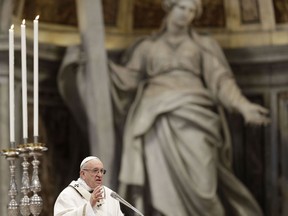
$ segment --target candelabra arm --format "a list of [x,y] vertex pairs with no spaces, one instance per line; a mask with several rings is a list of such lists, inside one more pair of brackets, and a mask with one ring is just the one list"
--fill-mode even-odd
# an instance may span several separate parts
[[23,159],[22,166],[23,170],[22,177],[22,182],[21,191],[23,194],[23,196],[20,202],[20,211],[21,215],[25,216],[29,216],[31,214],[30,209],[30,200],[28,196],[28,194],[30,191],[30,182],[28,170],[29,168],[29,164],[28,160],[29,154],[29,150],[27,144],[22,144],[24,145],[19,145],[18,149],[17,149],[20,153],[20,157],[24,158]]
[[8,216],[18,216],[19,211],[19,207],[17,202],[16,199],[17,193],[18,195],[16,180],[15,176],[15,172],[16,168],[15,163],[19,153],[17,152],[15,148],[12,148],[8,150],[3,150],[1,153],[2,156],[3,154],[9,163],[10,177],[9,189],[8,194],[10,196],[10,200],[8,206]]
[[33,191],[33,195],[30,199],[30,209],[31,213],[35,216],[38,216],[41,212],[43,207],[43,203],[42,199],[38,194],[41,190],[41,183],[39,179],[39,175],[38,173],[40,162],[38,159],[38,157],[42,155],[42,152],[47,150],[47,148],[42,144],[38,143],[34,143],[29,147],[30,151],[30,155],[33,157],[33,161],[31,162],[33,166],[33,171],[30,189]]

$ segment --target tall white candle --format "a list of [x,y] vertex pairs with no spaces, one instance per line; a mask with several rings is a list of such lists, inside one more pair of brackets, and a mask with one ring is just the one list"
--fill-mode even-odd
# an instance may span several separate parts
[[[13,24],[9,30],[9,108],[10,134],[10,143],[13,145],[14,142],[15,144],[15,110],[14,91],[14,26]],[[12,149],[14,146],[11,146]]]
[[27,101],[27,72],[26,53],[26,33],[25,18],[22,22],[21,27],[21,60],[22,78],[22,104],[23,130],[23,139],[26,140],[27,140],[28,136],[28,120]]
[[33,80],[34,84],[33,91],[34,98],[33,102],[34,106],[34,137],[38,137],[39,134],[38,129],[38,122],[39,104],[39,74],[38,63],[39,59],[38,54],[38,23],[39,15],[34,19],[33,23],[34,33],[34,47],[33,45],[34,51],[33,49],[34,55],[34,63]]

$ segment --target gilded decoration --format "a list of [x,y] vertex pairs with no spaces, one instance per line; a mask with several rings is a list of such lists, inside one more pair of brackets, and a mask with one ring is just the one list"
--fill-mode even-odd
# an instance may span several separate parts
[[260,21],[259,13],[259,9],[258,0],[241,0],[240,3],[241,15],[241,19],[242,23],[246,24],[251,23],[259,23]]
[[106,26],[111,26],[115,27],[117,24],[117,20],[119,8],[119,0],[104,0],[103,2],[102,0],[103,6],[104,21]]
[[[73,27],[77,26],[77,15],[76,0],[63,0],[59,1],[43,0],[15,0],[14,15],[20,20],[24,18],[32,21],[38,13],[41,18],[41,22],[52,24],[63,25]],[[132,4],[132,15],[131,17],[133,25],[129,27],[134,30],[149,29],[156,29],[159,27],[164,16],[164,11],[162,8],[162,0],[135,0],[130,2],[123,0],[124,1],[114,0],[105,0],[103,3],[103,10],[105,25],[109,27],[117,27],[119,19],[120,3],[124,7],[129,8],[129,3]],[[203,0],[203,6],[204,12],[202,17],[195,22],[195,26],[206,27],[225,27],[225,19],[224,0]],[[127,14],[121,14],[121,16],[127,16]]]
[[135,0],[133,4],[133,29],[137,29],[158,28],[160,25],[163,18],[165,14],[164,11],[161,6],[161,0]]
[[76,4],[75,0],[63,0],[59,1],[43,0],[27,0],[23,1],[21,0],[17,0],[15,4],[14,14],[21,19],[26,18],[24,19],[32,20],[39,14],[42,22],[44,22],[52,24],[56,24],[72,26],[77,26],[76,8]]
[[[59,1],[43,0],[28,0],[24,1],[20,0],[16,0],[15,3],[14,14],[21,19],[26,18],[24,19],[32,20],[39,14],[42,22],[45,22],[51,24],[57,24],[71,26],[77,26],[77,17],[76,0],[63,0]],[[104,0],[103,3],[103,8],[105,24],[108,26],[116,26],[118,5],[119,0]]]
[[[274,16],[273,12],[265,14],[265,19],[259,15],[261,11],[269,11],[266,4],[258,0],[236,0],[228,4],[227,1],[221,0],[202,0],[203,6],[203,13],[201,17],[193,22],[193,26],[197,27],[200,31],[206,31],[215,33],[216,38],[222,46],[227,47],[257,46],[267,44],[287,44],[287,33],[282,31],[269,32],[258,32],[260,36],[256,41],[255,37],[248,33],[244,35],[239,39],[239,34],[231,34],[226,31],[221,31],[227,29],[238,30],[245,29],[250,30],[261,23],[268,29],[273,28]],[[165,15],[161,4],[163,0],[102,0],[104,19],[106,30],[106,36],[105,41],[107,49],[121,49],[126,47],[137,38],[151,33],[154,30],[158,30]],[[64,46],[75,44],[79,44],[81,40],[79,34],[77,27],[77,7],[76,0],[63,0],[59,1],[53,0],[15,0],[13,23],[19,27],[23,18],[27,19],[27,34],[28,38],[32,38],[31,22],[39,13],[41,22],[39,40],[42,42]],[[270,0],[274,3],[275,19],[275,24],[284,24],[288,22],[288,0]],[[256,24],[250,27],[249,23]],[[226,8],[224,2],[227,3]],[[230,19],[228,23],[226,19]]]
[[[133,4],[133,29],[158,28],[161,24],[161,22],[164,16],[164,12],[161,5],[162,0],[135,0]],[[195,26],[202,27],[225,27],[225,17],[224,0],[203,0],[203,14],[201,18],[195,21]]]
[[194,24],[194,26],[201,27],[223,28],[224,28],[226,24],[225,11],[224,4],[224,0],[202,0],[203,4],[203,13],[200,19],[196,20]]
[[273,3],[274,3],[275,17],[276,23],[279,24],[287,23],[288,21],[288,0],[274,0]]

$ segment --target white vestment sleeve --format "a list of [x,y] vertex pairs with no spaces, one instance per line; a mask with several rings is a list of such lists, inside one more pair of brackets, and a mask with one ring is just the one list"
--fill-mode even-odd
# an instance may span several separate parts
[[71,187],[67,187],[61,192],[56,201],[54,207],[54,216],[94,216],[95,214],[89,202],[86,200]]
[[83,188],[78,182],[72,181],[70,185],[63,190],[59,195],[54,205],[54,216],[104,216],[102,215],[109,216],[124,216],[121,210],[120,205],[118,201],[111,197],[112,190],[104,186],[105,190],[105,197],[102,204],[92,207],[90,203],[90,193]]

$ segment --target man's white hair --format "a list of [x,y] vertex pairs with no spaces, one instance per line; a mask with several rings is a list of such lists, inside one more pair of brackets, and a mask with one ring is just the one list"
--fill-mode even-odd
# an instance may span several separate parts
[[100,161],[100,159],[98,157],[94,156],[89,156],[85,158],[84,158],[81,163],[80,165],[80,169],[82,169],[83,166],[89,161],[95,159]]

